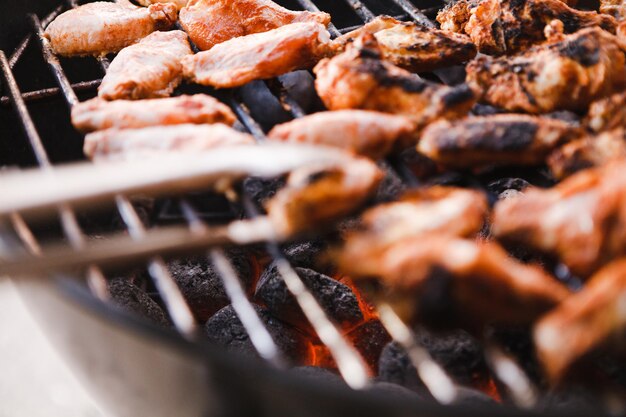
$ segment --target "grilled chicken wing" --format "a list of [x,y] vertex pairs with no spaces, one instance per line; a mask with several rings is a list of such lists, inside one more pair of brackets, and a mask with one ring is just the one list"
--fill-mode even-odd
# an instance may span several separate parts
[[616,28],[616,22],[613,17],[592,11],[582,11],[570,8],[563,2],[559,0],[459,0],[439,12],[437,19],[441,25],[441,29],[455,32],[468,34],[481,53],[493,55],[512,54],[524,51],[530,46],[543,42],[546,38],[544,34],[544,27],[555,19],[563,22],[565,33],[573,33],[583,28],[596,26],[614,33]]
[[626,163],[622,162],[608,165],[602,168],[585,170],[566,179],[556,186],[548,190],[529,189],[521,196],[500,201],[495,208],[492,226],[492,234],[504,242],[523,245],[558,257],[575,274],[581,277],[587,277],[607,262],[626,253],[626,171]]
[[548,160],[548,164],[554,176],[560,179],[570,175],[581,170],[604,165],[612,161],[626,158],[626,132],[621,128],[614,130],[601,133],[596,136],[586,136],[563,146],[552,153]]
[[90,159],[107,158],[139,158],[153,153],[179,151],[202,151],[218,147],[245,144],[254,144],[254,139],[250,135],[239,132],[223,124],[202,125],[194,124],[178,124],[180,125],[157,126],[134,129],[109,129],[91,133],[85,136],[84,152]]
[[221,123],[232,125],[237,119],[229,107],[210,96],[203,94],[197,94],[190,96],[186,95],[170,98],[142,100],[123,100],[107,101],[97,98],[76,105],[72,110],[72,122],[75,128],[83,132],[87,132],[112,128],[139,128],[159,125]]
[[514,114],[498,114],[489,116],[473,117],[450,122],[442,120],[428,126],[424,131],[418,145],[418,150],[432,159],[449,167],[460,168],[476,167],[494,164],[530,165],[543,163],[550,152],[558,146],[573,139],[581,134],[580,130],[563,121],[542,117]]
[[373,111],[355,110],[340,110],[331,112],[322,112],[296,119],[292,121],[278,125],[269,132],[268,139],[278,141],[327,145],[346,149],[356,153],[376,159],[385,156],[394,146],[399,141],[410,136],[414,130],[414,124],[407,118]]
[[373,195],[383,177],[381,170],[372,162],[364,158],[355,159],[341,166],[316,166],[302,168],[291,173],[286,187],[278,192],[267,204],[268,215],[277,232],[288,236],[305,231],[309,231],[336,219],[351,213]]
[[330,23],[330,15],[322,12],[292,11],[286,9],[269,0],[192,0],[180,11],[180,21],[183,28],[189,35],[192,41],[202,50],[207,50],[218,44],[237,37],[268,31],[291,23],[302,22],[316,22],[325,26]]
[[472,61],[467,67],[467,81],[477,91],[482,93],[482,101],[510,111],[519,111],[531,113],[539,113],[562,110],[585,111],[592,101],[622,89],[626,84],[625,58],[616,37],[598,28],[588,28],[567,36],[558,42],[536,46],[522,54],[508,58],[495,58],[482,56]]
[[148,7],[152,4],[165,3],[171,3],[175,4],[178,9],[182,9],[181,8],[186,6],[189,0],[136,0],[138,3],[144,6]]
[[122,4],[107,2],[96,2],[86,4],[63,13],[50,23],[44,34],[50,41],[51,46],[55,53],[63,56],[82,55],[104,55],[111,52],[116,52],[157,30],[169,29],[176,21],[176,6],[171,3],[154,4],[146,8],[136,7],[130,4]]
[[376,41],[372,35],[365,34],[349,46],[346,51],[330,59],[323,60],[313,69],[317,76],[315,84],[317,92],[329,110],[352,109],[374,110],[402,115],[411,118],[419,131],[429,123],[441,118],[453,119],[466,115],[475,102],[474,94],[467,85],[450,87],[432,83],[381,59],[381,53]]
[[289,24],[273,30],[232,39],[222,43],[210,49],[184,59],[183,64],[184,73],[187,78],[199,84],[213,86],[219,88],[228,88],[240,86],[252,80],[271,78],[294,70],[310,68],[329,51],[330,36],[323,25],[314,22]]
[[340,271],[352,277],[381,281],[391,302],[396,305],[397,311],[407,321],[419,320],[432,325],[461,325],[473,328],[486,324],[508,324],[527,325],[568,297],[568,290],[537,266],[524,265],[513,259],[496,243],[481,243],[438,234],[431,234],[402,239],[380,249],[375,255],[369,252],[362,255],[353,252],[339,253],[338,262]]
[[593,131],[598,132],[615,129],[621,127],[626,127],[626,93],[621,92],[594,102],[590,105],[588,113],[585,120],[586,125]]
[[626,340],[626,314],[624,307],[626,296],[626,260],[622,259],[610,264],[595,274],[580,292],[571,296],[537,323],[534,330],[534,340],[538,356],[552,382],[559,382],[566,376],[568,371],[586,355],[597,349],[615,346],[623,351]]
[[192,53],[185,33],[181,31],[154,32],[137,43],[122,50],[111,63],[104,78],[98,90],[98,96],[106,100],[125,99],[138,99],[169,96],[182,80],[182,73],[181,60]]
[[402,22],[388,16],[380,16],[358,29],[348,33],[336,39],[334,43],[341,49],[364,33],[373,34],[378,43],[384,59],[391,62],[400,67],[413,72],[431,71],[435,69],[463,63],[473,58],[476,54],[476,47],[466,35],[421,26],[411,22]]
[[599,11],[605,14],[611,15],[620,20],[626,17],[626,5],[623,0],[600,0],[600,4]]

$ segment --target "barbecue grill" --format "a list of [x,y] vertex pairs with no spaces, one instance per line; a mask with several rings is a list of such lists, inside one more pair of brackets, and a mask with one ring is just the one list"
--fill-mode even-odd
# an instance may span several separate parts
[[[535,388],[519,365],[495,344],[489,344],[487,361],[504,397],[505,404],[451,405],[460,391],[387,305],[379,305],[378,315],[392,338],[406,349],[433,401],[409,395],[392,394],[370,380],[366,364],[347,338],[332,324],[277,243],[271,241],[264,246],[289,291],[293,295],[320,341],[327,347],[345,384],[307,377],[285,370],[285,359],[246,294],[224,251],[214,241],[208,257],[218,272],[232,307],[262,361],[229,352],[201,340],[193,315],[165,262],[158,254],[147,259],[151,295],[164,306],[175,328],[164,329],[121,310],[107,301],[106,264],[86,265],[86,284],[76,276],[56,275],[51,279],[20,279],[21,292],[47,333],[97,399],[115,415],[254,415],[258,416],[309,415],[430,415],[435,416],[484,415],[588,415],[588,410],[523,410],[536,402]],[[74,0],[53,4],[51,11],[23,16],[20,31],[29,34],[16,46],[12,45],[9,54],[0,53],[0,64],[3,76],[0,118],[4,134],[0,142],[0,166],[37,167],[45,172],[62,163],[82,159],[82,138],[70,125],[69,108],[80,100],[94,95],[109,60],[88,58],[58,59],[41,35],[44,27],[61,12],[79,4]],[[266,131],[275,123],[307,114],[320,106],[311,92],[310,73],[300,72],[264,82],[259,81],[234,91],[215,91],[195,86],[183,86],[184,93],[208,92],[230,105],[238,117],[240,126],[262,143]],[[110,211],[86,216],[68,204],[58,205],[57,222],[53,225],[27,221],[18,212],[10,216],[0,233],[0,254],[28,253],[45,258],[44,243],[59,240],[79,254],[85,252],[90,233],[107,233],[100,228],[100,217],[111,218]],[[179,223],[189,228],[189,237],[212,228],[206,225],[235,219],[241,212],[250,219],[260,215],[252,194],[243,186],[234,205],[218,194],[187,194],[159,200],[151,224]],[[382,13],[434,27],[432,18],[441,5],[437,0],[416,5],[408,0],[373,1],[291,0],[278,3],[293,10],[328,11],[334,20],[328,31],[334,36],[353,29]],[[130,238],[139,246],[150,236],[136,200],[119,193],[111,202]],[[385,162],[391,171],[407,185],[418,183],[406,159],[396,157]],[[445,83],[458,81],[458,68],[429,75]],[[481,181],[468,176],[462,180],[473,185]],[[35,2],[25,2],[34,12]]]

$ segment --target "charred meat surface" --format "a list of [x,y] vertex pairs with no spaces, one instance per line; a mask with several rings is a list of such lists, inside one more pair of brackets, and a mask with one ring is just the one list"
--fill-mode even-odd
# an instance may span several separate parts
[[104,55],[108,53],[115,52],[138,41],[156,30],[166,30],[173,26],[177,18],[176,6],[172,3],[164,3],[151,5],[146,8],[133,6],[129,3],[115,3],[102,1],[86,4],[65,12],[58,16],[46,29],[44,36],[50,40],[51,46],[55,53],[63,56],[86,55]]
[[438,68],[461,64],[470,60],[476,55],[476,47],[466,35],[421,26],[413,22],[401,22],[389,16],[380,16],[362,27],[339,37],[333,42],[343,50],[348,43],[353,41],[364,33],[373,34],[377,41],[384,59],[400,67],[412,72],[427,72]]
[[149,297],[147,293],[125,278],[115,278],[109,282],[108,287],[112,302],[125,310],[138,315],[162,326],[169,326],[169,322],[165,313],[157,303]]
[[584,170],[566,179],[553,188],[545,190],[533,188],[527,189],[522,196],[501,201],[495,207],[492,226],[492,232],[495,237],[508,244],[521,245],[559,258],[576,276],[587,277],[600,267],[616,257],[624,255],[626,248],[623,243],[626,239],[626,163],[619,162],[595,169]]
[[123,100],[107,101],[97,98],[83,102],[73,107],[72,112],[72,122],[75,128],[83,132],[88,132],[113,128],[123,129],[128,128],[139,128],[162,125],[220,123],[231,125],[237,120],[230,108],[216,99],[206,94],[185,95],[169,98],[141,100]]
[[408,141],[414,129],[413,123],[407,118],[374,111],[356,110],[339,110],[312,114],[274,127],[268,134],[268,138],[275,141],[314,144],[343,148],[358,154],[376,159],[383,157],[399,142]]
[[483,102],[514,112],[543,113],[560,110],[585,111],[593,101],[620,90],[626,86],[625,57],[616,37],[599,28],[588,28],[566,36],[556,42],[535,46],[517,56],[496,58],[482,56],[469,63],[467,67],[467,81],[480,95]]
[[330,15],[322,12],[294,11],[288,10],[269,0],[192,0],[180,11],[180,21],[183,28],[189,35],[192,41],[202,50],[207,50],[216,45],[234,38],[267,31],[292,23],[301,22],[315,22],[327,26],[330,22]]
[[624,308],[626,301],[626,260],[621,259],[606,266],[593,276],[582,290],[568,299],[538,322],[534,330],[534,337],[539,357],[550,379],[555,382],[561,381],[576,363],[594,350],[613,345],[623,350],[626,339],[626,312]]
[[622,92],[596,101],[591,104],[585,119],[585,123],[588,128],[595,132],[599,132],[607,130],[611,130],[622,127],[626,127],[626,93]]
[[240,86],[254,80],[272,78],[291,71],[310,68],[328,53],[330,45],[330,35],[322,24],[312,22],[307,23],[293,23],[273,30],[232,39],[217,45],[210,49],[188,57],[183,60],[183,69],[185,77],[191,81],[199,84],[221,88],[230,88]]
[[418,150],[435,161],[454,168],[469,168],[490,165],[534,165],[543,163],[550,152],[560,145],[581,135],[580,130],[563,121],[542,117],[514,114],[499,114],[491,116],[472,117],[455,121],[442,120],[429,125],[424,131],[418,145]]
[[232,146],[256,143],[251,135],[239,132],[228,126],[221,124],[206,125],[188,124],[179,124],[181,125],[156,126],[134,129],[109,129],[90,133],[86,135],[84,145],[84,154],[91,159],[120,158],[140,158],[150,154],[169,152],[194,152],[207,150],[225,146]]
[[181,31],[171,31],[167,32],[154,32],[135,44],[124,48],[112,61],[98,89],[98,96],[106,100],[127,99],[139,99],[163,97],[169,97],[182,80],[182,73],[181,60],[192,52],[185,33]]
[[453,119],[466,115],[475,102],[474,94],[466,84],[452,87],[444,86],[425,80],[382,59],[382,53],[374,36],[365,34],[347,47],[346,51],[330,59],[323,60],[313,69],[317,76],[315,84],[317,92],[329,110],[353,109],[373,110],[406,116],[412,120],[418,129],[422,129],[429,123],[442,118]]
[[441,29],[467,34],[481,53],[492,55],[515,54],[526,50],[531,46],[545,41],[544,27],[554,20],[562,21],[564,33],[570,34],[587,27],[598,27],[610,32],[614,33],[616,28],[616,22],[614,18],[594,11],[582,11],[571,8],[566,3],[559,0],[458,0],[440,11],[437,18],[441,25]]

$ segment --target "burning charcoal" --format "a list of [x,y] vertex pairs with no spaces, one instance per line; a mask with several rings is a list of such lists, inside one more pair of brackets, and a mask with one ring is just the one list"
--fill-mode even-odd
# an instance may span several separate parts
[[164,312],[158,304],[148,296],[145,292],[125,278],[117,278],[109,281],[109,289],[112,301],[123,309],[130,312],[137,314],[152,321],[157,324],[164,326],[168,326],[169,322]]
[[383,349],[391,338],[378,319],[372,319],[351,331],[347,336],[366,362],[373,370],[377,370],[380,356]]
[[[249,336],[235,312],[232,306],[227,306],[216,313],[205,323],[205,332],[209,341],[225,347],[229,351],[241,353],[247,356],[258,356]],[[282,354],[290,361],[294,363],[305,363],[310,354],[310,343],[306,337],[295,329],[277,319],[265,308],[255,305],[255,309]]]
[[404,386],[412,389],[423,388],[423,385],[417,373],[416,369],[412,364],[405,350],[395,342],[391,342],[385,346],[381,354],[379,362],[378,374],[380,380]]
[[291,368],[291,372],[295,373],[309,379],[313,380],[318,381],[326,385],[344,385],[344,382],[341,377],[334,373],[326,369],[316,366],[300,366],[300,367]]
[[323,240],[311,240],[309,241],[293,243],[283,246],[283,252],[285,256],[289,261],[292,266],[306,268],[317,267],[319,257],[327,249],[327,243]]
[[391,383],[385,382],[375,382],[372,386],[368,388],[367,392],[372,392],[378,394],[384,394],[387,399],[422,399],[423,397],[417,393],[399,385]]
[[243,185],[244,190],[251,198],[258,208],[263,209],[265,202],[274,196],[278,190],[284,186],[285,182],[284,178],[277,178],[271,179],[255,177],[249,177],[244,180]]
[[[327,276],[305,268],[294,268],[306,286],[310,290],[332,320],[344,328],[352,327],[364,319],[356,297],[349,287]],[[315,336],[314,331],[302,312],[295,299],[288,290],[275,265],[271,264],[262,274],[258,283],[255,296],[278,318],[297,327]]]
[[[204,257],[171,261],[168,265],[170,271],[198,320],[203,323],[219,309],[229,304],[229,300],[224,290],[221,277],[214,269],[212,264]],[[232,252],[228,255],[246,291],[251,291],[254,279],[253,269],[249,259],[243,252]]]
[[495,402],[491,397],[480,391],[465,387],[459,387],[458,391],[458,395],[457,399],[455,403],[457,405],[477,406],[487,404],[494,404]]
[[571,385],[550,391],[539,403],[538,408],[547,411],[553,411],[574,410],[581,415],[585,415],[585,410],[587,415],[591,416],[601,414],[598,409],[598,399],[592,394],[588,388],[577,385]]

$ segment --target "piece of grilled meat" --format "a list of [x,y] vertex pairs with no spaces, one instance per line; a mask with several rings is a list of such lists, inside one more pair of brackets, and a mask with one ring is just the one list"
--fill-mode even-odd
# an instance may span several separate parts
[[138,3],[144,6],[148,7],[152,4],[165,3],[171,3],[175,4],[178,9],[182,9],[181,8],[186,6],[189,0],[136,0],[137,2]]
[[112,128],[138,128],[160,125],[219,123],[231,125],[236,121],[236,117],[228,106],[206,94],[197,94],[193,95],[183,95],[169,98],[138,100],[123,100],[107,101],[97,98],[83,102],[73,107],[71,114],[73,126],[80,131],[87,132]]
[[348,43],[352,42],[364,33],[373,34],[377,41],[384,59],[391,62],[400,67],[413,72],[425,72],[440,68],[463,63],[468,61],[476,55],[476,47],[466,35],[422,26],[412,22],[401,22],[389,16],[379,16],[362,27],[339,37],[333,43],[340,49],[344,49]]
[[383,177],[382,171],[372,162],[365,158],[357,158],[343,165],[325,165],[305,167],[294,171],[290,174],[286,187],[282,189],[271,199],[266,204],[268,215],[277,233],[287,236],[316,229],[351,213],[359,207],[373,195]]
[[589,135],[567,144],[556,150],[551,154],[548,160],[548,164],[553,174],[556,178],[561,179],[581,170],[604,165],[609,162],[621,159],[626,159],[626,132],[622,127],[614,130],[603,132],[595,136]]
[[129,3],[114,3],[101,1],[83,5],[65,12],[60,15],[49,24],[45,31],[44,36],[49,39],[52,48],[56,54],[65,56],[82,55],[104,55],[111,52],[116,52],[127,46],[132,44],[156,30],[162,30],[169,29],[176,21],[177,13],[176,6],[172,3],[163,3],[151,5],[147,8],[133,6]]
[[188,57],[183,60],[183,68],[185,77],[194,82],[218,88],[230,88],[240,86],[253,80],[271,78],[294,70],[310,68],[328,53],[330,45],[330,36],[323,25],[313,22],[306,23],[295,23],[265,32],[235,38],[217,45],[209,50]]
[[511,57],[494,58],[486,56],[478,57],[467,65],[467,81],[477,93],[482,93],[482,102],[514,112],[542,113],[560,110],[585,111],[592,101],[620,90],[626,86],[626,74],[624,53],[620,48],[616,36],[596,27],[584,29],[573,34],[564,36],[560,41],[533,47],[522,54]]
[[564,32],[569,34],[588,27],[599,27],[608,31],[614,33],[617,23],[613,17],[592,11],[584,11],[573,9],[560,0],[458,0],[440,11],[436,19],[441,25],[441,29],[455,32],[468,34],[481,53],[492,55],[514,54],[524,51],[534,44],[541,43],[546,40],[543,28],[553,20],[562,20]]
[[600,4],[599,11],[602,13],[613,16],[619,20],[622,20],[626,15],[626,4],[624,4],[624,0],[600,0]]
[[268,139],[285,142],[316,144],[338,147],[375,159],[380,158],[389,153],[396,144],[411,137],[414,130],[414,125],[408,118],[374,111],[356,110],[340,110],[336,111],[321,112],[296,119],[292,121],[275,126],[268,134]]
[[136,129],[109,129],[86,134],[83,153],[91,159],[115,158],[120,159],[141,158],[147,155],[163,152],[167,153],[179,151],[194,152],[212,149],[218,147],[256,143],[251,135],[239,132],[223,124],[177,124],[179,125],[157,126],[147,127]]
[[580,129],[564,121],[543,117],[515,114],[497,114],[488,116],[471,117],[454,121],[441,120],[430,125],[424,130],[417,148],[422,153],[435,161],[454,168],[470,168],[491,165],[509,164],[516,165],[532,165],[544,163],[546,158],[556,147],[581,135]]
[[290,23],[303,22],[316,22],[325,26],[330,23],[330,15],[322,12],[294,11],[288,10],[269,0],[191,0],[180,12],[180,23],[196,46],[202,50],[207,50],[218,44],[237,37],[268,31]]
[[452,87],[442,85],[427,81],[382,59],[382,54],[374,37],[370,34],[363,34],[342,53],[330,59],[324,59],[313,69],[317,76],[315,83],[317,92],[329,110],[354,109],[374,110],[402,115],[410,118],[419,130],[434,121],[442,118],[453,119],[464,116],[471,108],[475,102],[474,92],[465,84]]
[[595,351],[614,347],[623,352],[626,345],[626,313],[624,309],[626,297],[626,260],[621,259],[611,263],[594,275],[580,292],[571,296],[537,323],[534,330],[534,338],[537,354],[549,378],[556,383],[562,381],[575,366],[587,355]]
[[370,251],[364,254],[349,252],[340,252],[338,259],[339,270],[351,277],[380,281],[389,300],[404,319],[409,322],[419,321],[428,325],[439,326],[463,326],[475,331],[486,324],[499,325],[528,325],[566,298],[569,293],[565,287],[537,266],[523,264],[513,259],[497,243],[481,243],[436,233],[397,240],[389,245],[380,247],[375,255]]
[[615,162],[600,168],[584,170],[566,179],[551,189],[528,189],[520,196],[500,201],[495,206],[492,227],[492,234],[504,243],[519,245],[558,257],[576,275],[583,278],[589,276],[600,267],[613,259],[626,253],[626,162]]
[[98,89],[98,96],[106,100],[155,98],[169,96],[182,80],[182,71],[181,60],[192,52],[185,33],[177,30],[165,32],[154,32],[135,44],[124,48],[112,61]]
[[595,132],[599,132],[607,130],[612,130],[621,127],[626,127],[626,92],[621,92],[601,99],[594,102],[590,105],[589,110],[585,119],[585,123],[588,128]]

